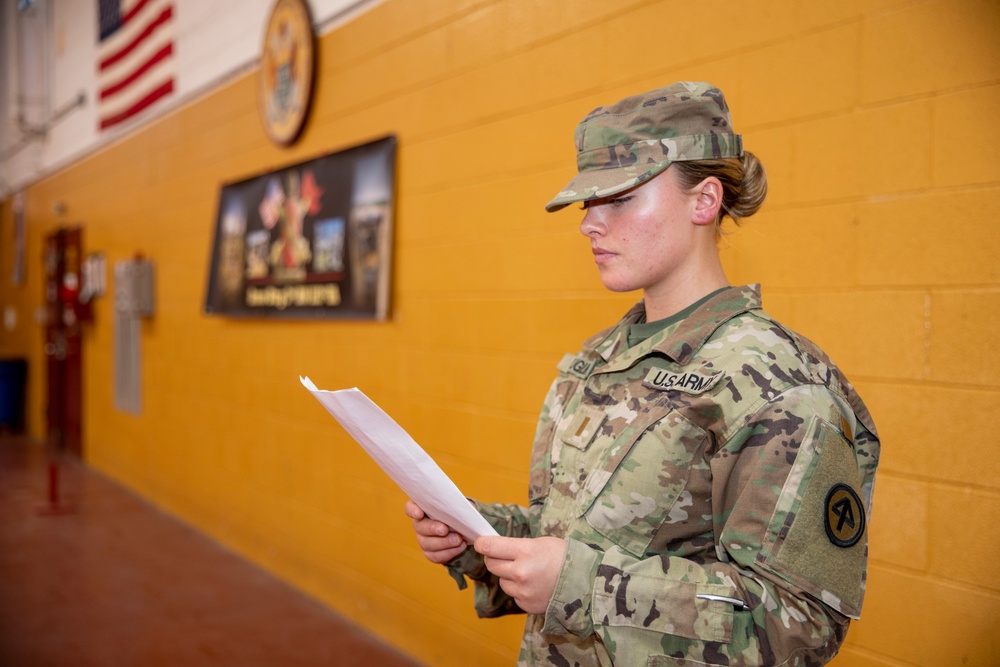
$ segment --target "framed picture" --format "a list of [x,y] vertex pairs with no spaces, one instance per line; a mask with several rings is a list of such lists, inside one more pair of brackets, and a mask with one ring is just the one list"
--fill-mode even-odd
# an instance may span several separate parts
[[234,183],[224,184],[220,191],[204,312],[211,314],[257,317],[369,319],[381,321],[388,318],[392,259],[396,139],[391,136]]

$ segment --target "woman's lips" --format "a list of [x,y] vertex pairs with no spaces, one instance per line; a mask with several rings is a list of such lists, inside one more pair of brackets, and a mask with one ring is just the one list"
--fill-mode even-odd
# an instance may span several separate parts
[[594,246],[592,247],[592,251],[595,257],[595,261],[598,265],[606,262],[616,255],[615,254],[603,248]]

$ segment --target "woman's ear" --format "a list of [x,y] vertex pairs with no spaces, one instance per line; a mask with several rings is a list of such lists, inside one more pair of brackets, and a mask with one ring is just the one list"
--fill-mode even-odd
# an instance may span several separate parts
[[693,191],[696,198],[692,221],[699,225],[715,224],[719,217],[719,211],[722,204],[723,194],[723,188],[718,178],[713,176],[705,179],[695,187]]

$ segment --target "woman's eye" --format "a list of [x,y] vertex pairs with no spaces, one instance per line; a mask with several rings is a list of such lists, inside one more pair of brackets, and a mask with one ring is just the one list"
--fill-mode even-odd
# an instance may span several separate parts
[[617,207],[621,206],[634,198],[630,195],[620,197],[597,200],[591,200],[582,202],[580,206],[581,210],[585,210],[597,206],[608,206]]

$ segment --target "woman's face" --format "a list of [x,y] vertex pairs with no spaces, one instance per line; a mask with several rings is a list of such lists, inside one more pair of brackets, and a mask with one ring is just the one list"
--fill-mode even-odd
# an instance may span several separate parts
[[610,291],[621,292],[641,289],[651,295],[668,290],[684,277],[684,271],[689,261],[695,261],[693,250],[696,226],[691,222],[697,196],[682,189],[677,181],[675,169],[669,169],[637,187],[614,196],[589,202],[580,229],[591,240],[591,246],[603,283]]

